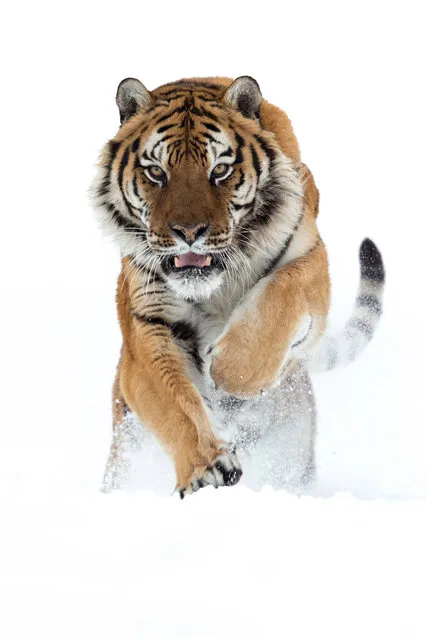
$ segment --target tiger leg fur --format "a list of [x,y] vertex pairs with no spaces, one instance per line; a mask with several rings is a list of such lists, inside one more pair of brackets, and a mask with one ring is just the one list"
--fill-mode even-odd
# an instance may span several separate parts
[[329,304],[330,293],[326,254],[323,242],[319,239],[306,254],[295,259],[255,285],[241,305],[236,308],[212,352],[211,374],[217,385],[230,394],[241,397],[254,396],[278,383],[285,369],[300,352],[307,351],[318,339],[325,327]]
[[108,493],[115,489],[121,488],[129,477],[131,472],[131,462],[129,458],[129,453],[139,450],[142,444],[144,431],[142,425],[128,408],[120,389],[120,376],[121,358],[120,358],[115,377],[112,392],[112,441],[110,446],[110,450],[101,488],[102,492]]
[[119,279],[117,298],[119,317],[123,335],[123,348],[113,392],[114,434],[107,471],[108,480],[111,485],[111,475],[117,474],[117,461],[123,450],[123,438],[125,434],[126,407],[145,427],[153,429],[158,439],[174,461],[177,481],[176,488],[182,496],[210,484],[216,487],[223,485],[232,485],[238,482],[242,473],[240,465],[234,453],[226,443],[217,438],[213,430],[213,419],[207,404],[207,398],[202,398],[203,375],[197,372],[189,354],[183,343],[187,337],[176,318],[180,310],[184,317],[187,312],[185,301],[170,300],[169,307],[174,309],[174,316],[169,318],[164,314],[160,317],[147,314],[148,304],[152,304],[152,296],[140,294],[145,288],[142,274],[130,266],[126,274],[122,273]]

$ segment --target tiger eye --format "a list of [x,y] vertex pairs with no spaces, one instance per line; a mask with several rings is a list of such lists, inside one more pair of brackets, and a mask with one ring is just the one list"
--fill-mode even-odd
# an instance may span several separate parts
[[164,176],[164,172],[159,166],[153,165],[147,168],[152,177],[157,178],[161,178]]
[[221,177],[225,175],[227,173],[228,169],[228,165],[224,163],[216,165],[212,171],[212,175],[216,177]]

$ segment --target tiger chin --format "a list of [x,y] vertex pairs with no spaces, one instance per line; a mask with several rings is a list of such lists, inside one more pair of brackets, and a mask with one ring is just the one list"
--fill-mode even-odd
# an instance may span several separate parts
[[[94,208],[103,230],[115,240],[121,250],[122,266],[117,289],[117,307],[123,341],[113,392],[113,440],[103,486],[107,492],[124,482],[124,456],[129,443],[129,424],[133,421],[151,430],[174,461],[177,490],[182,497],[207,485],[230,486],[238,483],[243,472],[257,470],[260,484],[297,488],[315,478],[315,410],[308,370],[331,368],[343,359],[353,360],[374,334],[381,311],[384,271],[381,255],[372,240],[365,240],[360,251],[361,281],[355,309],[341,336],[328,336],[325,331],[330,301],[330,286],[326,251],[316,225],[319,202],[318,192],[309,169],[301,162],[298,144],[286,114],[263,99],[258,83],[248,75],[232,80],[224,78],[185,79],[148,91],[140,81],[129,77],[120,83],[116,97],[121,123],[118,133],[104,146],[92,190]],[[288,450],[289,436],[294,450]]]

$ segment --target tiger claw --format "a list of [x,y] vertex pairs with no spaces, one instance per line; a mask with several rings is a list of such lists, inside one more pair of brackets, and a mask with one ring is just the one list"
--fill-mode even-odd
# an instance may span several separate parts
[[238,483],[242,475],[242,470],[235,453],[235,447],[232,450],[223,452],[215,459],[213,464],[205,468],[203,472],[193,477],[188,486],[177,488],[181,499],[190,494],[196,493],[199,489],[210,485],[216,488],[223,486],[232,486]]

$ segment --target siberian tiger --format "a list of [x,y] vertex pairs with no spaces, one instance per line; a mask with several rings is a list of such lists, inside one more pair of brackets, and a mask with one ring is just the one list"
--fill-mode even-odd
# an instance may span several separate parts
[[[114,435],[104,483],[105,491],[120,484],[120,457],[126,445],[126,423],[133,418],[152,430],[175,464],[176,488],[182,497],[204,486],[236,485],[250,460],[268,458],[263,477],[265,484],[296,486],[312,479],[315,473],[315,410],[308,371],[312,368],[332,368],[344,353],[351,361],[373,335],[380,314],[384,274],[380,252],[369,239],[360,246],[361,287],[354,313],[340,338],[323,336],[330,302],[330,287],[326,250],[317,228],[318,193],[311,173],[301,160],[297,141],[285,112],[263,100],[257,81],[245,75],[235,80],[216,78],[179,80],[150,92],[137,79],[125,79],[119,85],[116,98],[122,123],[118,133],[104,148],[93,187],[93,203],[102,227],[119,243],[123,267],[118,281],[117,304],[123,342],[113,393]],[[296,457],[285,457],[288,437],[295,443]]]

